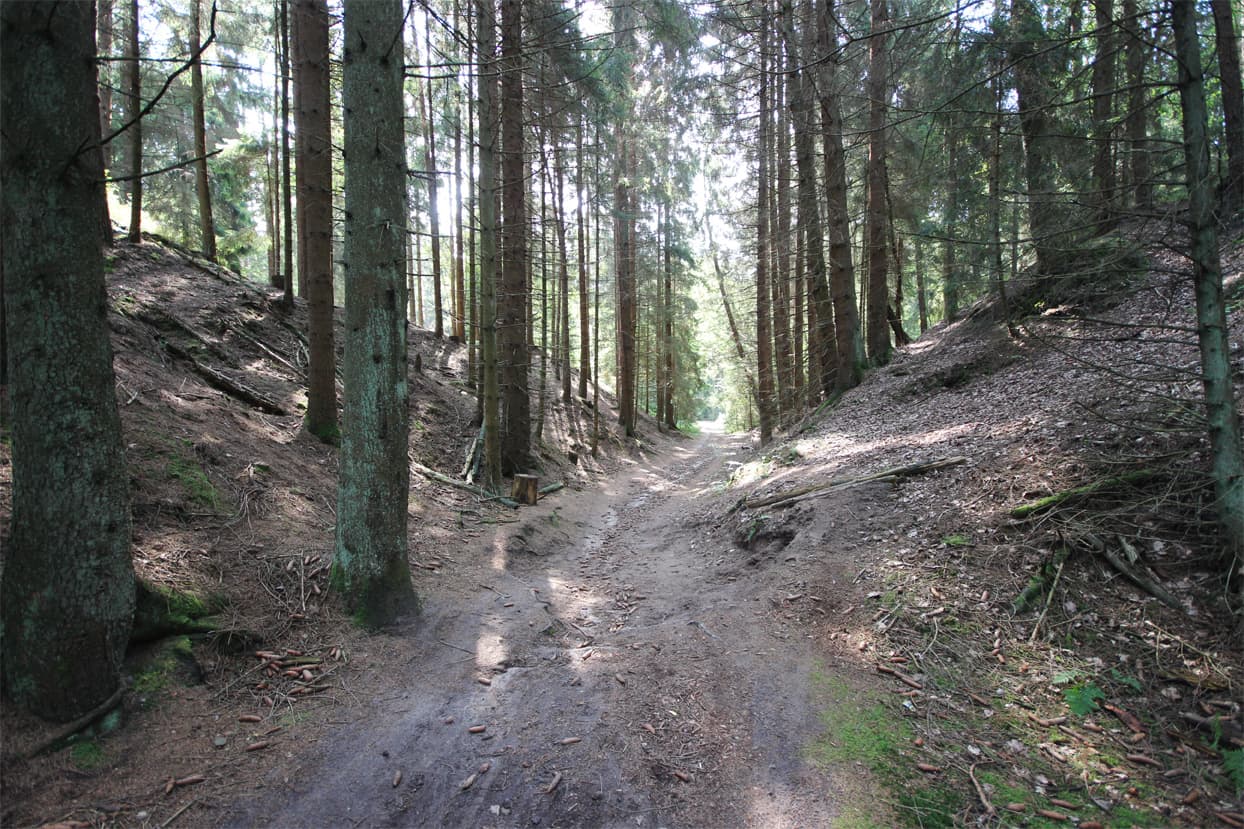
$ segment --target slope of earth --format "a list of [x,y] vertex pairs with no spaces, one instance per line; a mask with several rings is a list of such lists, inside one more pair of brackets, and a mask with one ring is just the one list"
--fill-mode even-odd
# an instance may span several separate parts
[[[313,740],[355,697],[374,668],[353,655],[375,651],[376,641],[351,628],[328,589],[336,497],[336,451],[302,432],[307,360],[305,305],[284,312],[277,294],[166,243],[151,239],[138,246],[120,242],[108,258],[108,289],[118,394],[132,482],[135,570],[149,585],[194,596],[208,612],[211,633],[141,642],[132,646],[121,717],[111,716],[69,741],[55,741],[60,730],[4,707],[1,824],[19,826],[59,820],[88,825],[161,825],[190,802],[210,803],[265,773],[298,746]],[[458,479],[476,432],[465,347],[411,327],[411,458],[423,466]],[[431,590],[472,539],[488,536],[513,511],[412,471],[411,558],[417,591]],[[615,435],[616,412],[602,393],[600,452],[592,455],[593,412],[582,402],[565,407],[550,393],[537,460],[542,482],[565,482],[562,499],[596,483],[638,446]],[[11,469],[7,438],[0,442],[0,523],[8,524]],[[185,812],[177,819],[184,825],[212,823],[211,812]]]
[[[756,567],[782,567],[787,557],[852,561],[852,579],[813,578],[793,607],[804,630],[846,642],[869,661],[874,689],[856,712],[826,711],[825,756],[865,764],[889,790],[900,824],[916,826],[1244,826],[1244,647],[1233,631],[1224,575],[1229,566],[1214,528],[1189,271],[1178,233],[1162,236],[1147,230],[1149,273],[1114,301],[1064,305],[1024,322],[1013,339],[982,305],[963,323],[935,328],[821,416],[796,426],[791,437],[750,461],[736,476],[735,536],[755,548]],[[1244,271],[1238,228],[1223,249],[1235,387],[1244,392]],[[861,740],[860,715],[883,737]],[[912,788],[924,789],[923,802],[912,802]]]

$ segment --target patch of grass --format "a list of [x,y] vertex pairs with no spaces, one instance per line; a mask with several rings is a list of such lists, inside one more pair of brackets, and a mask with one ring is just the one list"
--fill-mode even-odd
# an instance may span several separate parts
[[104,751],[95,740],[87,740],[73,745],[70,751],[70,758],[74,765],[83,770],[92,770],[100,768],[106,764],[106,757]]
[[179,454],[170,457],[166,469],[168,476],[180,484],[191,501],[215,511],[219,509],[220,499],[216,489],[200,465],[196,462]]
[[972,545],[971,537],[966,534],[962,533],[956,533],[945,536],[941,539],[944,544],[951,547],[964,547]]
[[[858,691],[837,680],[814,672],[813,681],[832,701],[820,716],[826,732],[807,748],[811,759],[820,764],[859,764],[868,769],[881,784],[895,793],[897,800],[895,819],[903,826],[920,827],[954,827],[954,815],[961,811],[965,803],[963,793],[933,781],[913,780],[914,769],[905,757],[905,748],[912,743],[914,731],[906,720],[880,703],[860,699]],[[873,826],[877,823],[857,823],[858,826]]]

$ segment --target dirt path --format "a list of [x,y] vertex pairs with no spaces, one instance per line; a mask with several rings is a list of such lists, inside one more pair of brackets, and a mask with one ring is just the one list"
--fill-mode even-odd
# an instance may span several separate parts
[[452,583],[430,588],[422,620],[408,629],[376,640],[377,653],[353,655],[355,665],[383,663],[389,679],[383,691],[351,713],[351,721],[325,737],[317,758],[283,769],[233,815],[232,824],[407,826],[748,826],[829,825],[842,793],[804,757],[804,744],[819,732],[813,677],[823,668],[810,641],[771,621],[774,577],[762,574],[757,557],[734,546],[726,533],[714,526],[731,460],[747,446],[740,438],[707,435],[680,443],[672,454],[626,467],[600,492],[564,493],[520,514],[523,519],[448,555],[458,566]]

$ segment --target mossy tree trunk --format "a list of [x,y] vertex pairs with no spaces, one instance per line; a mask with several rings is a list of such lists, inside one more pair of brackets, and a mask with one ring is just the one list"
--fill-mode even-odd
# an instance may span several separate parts
[[479,322],[482,420],[484,433],[484,444],[481,483],[486,490],[496,490],[501,480],[500,401],[498,365],[497,320],[497,215],[496,211],[497,173],[498,104],[497,100],[496,15],[494,0],[477,0],[477,31],[479,62],[479,219]]
[[409,492],[405,251],[405,159],[402,92],[404,63],[401,50],[402,12],[400,0],[347,0],[344,6],[343,102],[344,106],[346,319],[344,370],[344,409],[333,580],[358,622],[371,628],[388,623],[401,613],[418,607],[407,562],[407,505]]
[[3,687],[15,702],[46,718],[67,722],[94,708],[115,693],[132,622],[135,590],[129,547],[128,481],[114,388],[98,207],[102,186],[99,153],[88,150],[101,140],[96,80],[93,6],[86,3],[5,3],[0,6],[3,30],[0,71],[6,123],[0,157],[3,180],[3,263],[12,440],[13,504],[0,597],[3,609]]

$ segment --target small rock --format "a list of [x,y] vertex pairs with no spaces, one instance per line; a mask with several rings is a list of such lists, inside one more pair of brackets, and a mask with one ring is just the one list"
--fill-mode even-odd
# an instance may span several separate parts
[[499,804],[494,804],[490,806],[490,813],[495,816],[499,816],[501,813],[501,808]]
[[228,740],[225,736],[221,735],[216,735],[213,739],[213,745],[218,748],[222,748],[227,745]]

